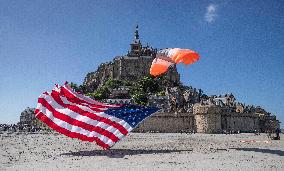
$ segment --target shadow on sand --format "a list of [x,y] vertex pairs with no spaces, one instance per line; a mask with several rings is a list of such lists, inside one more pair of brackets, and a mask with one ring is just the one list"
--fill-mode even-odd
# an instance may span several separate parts
[[132,155],[149,154],[159,154],[172,153],[176,153],[183,152],[188,151],[186,152],[192,151],[192,149],[184,150],[141,150],[123,149],[111,149],[107,150],[101,150],[83,151],[74,152],[64,153],[60,155],[73,156],[106,156],[112,158],[122,158],[127,155]]
[[229,149],[233,149],[241,151],[251,151],[264,153],[275,154],[280,156],[284,156],[284,151],[280,150],[263,149],[260,148],[231,148]]

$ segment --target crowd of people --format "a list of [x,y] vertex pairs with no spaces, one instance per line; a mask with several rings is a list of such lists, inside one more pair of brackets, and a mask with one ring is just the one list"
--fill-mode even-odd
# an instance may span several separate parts
[[38,128],[30,125],[26,125],[10,124],[0,124],[0,132],[36,132],[41,130],[41,128]]

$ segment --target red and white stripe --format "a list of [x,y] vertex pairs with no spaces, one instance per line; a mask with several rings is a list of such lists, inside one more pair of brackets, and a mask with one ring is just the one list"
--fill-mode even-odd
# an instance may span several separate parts
[[82,95],[75,92],[68,85],[60,86],[56,85],[51,93],[44,92],[38,99],[38,103],[37,107],[35,111],[36,117],[45,123],[50,127],[55,130],[63,134],[72,138],[77,138],[84,141],[96,142],[97,144],[105,149],[108,149],[130,132],[133,128],[129,124],[123,120],[113,116],[104,113],[104,111],[111,107],[120,107],[120,105],[114,105],[101,103]]

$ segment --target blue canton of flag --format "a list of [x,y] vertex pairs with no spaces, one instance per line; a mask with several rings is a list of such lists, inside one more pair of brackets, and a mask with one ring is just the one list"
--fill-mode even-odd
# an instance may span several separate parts
[[141,122],[152,114],[159,110],[158,108],[154,107],[149,107],[133,105],[123,105],[122,107],[116,108],[111,108],[103,112],[107,113],[106,114],[114,116],[121,119],[125,121],[133,128],[134,128]]

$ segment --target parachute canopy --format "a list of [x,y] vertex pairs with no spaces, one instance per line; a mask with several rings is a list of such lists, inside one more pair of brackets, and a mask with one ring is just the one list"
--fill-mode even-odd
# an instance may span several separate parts
[[188,49],[172,48],[168,48],[158,51],[158,53],[156,54],[156,58],[153,61],[150,70],[150,74],[154,76],[157,76],[164,73],[168,70],[169,66],[176,64],[181,63],[181,62],[187,65],[192,64],[197,61],[198,61],[200,57],[199,54],[194,51]]

